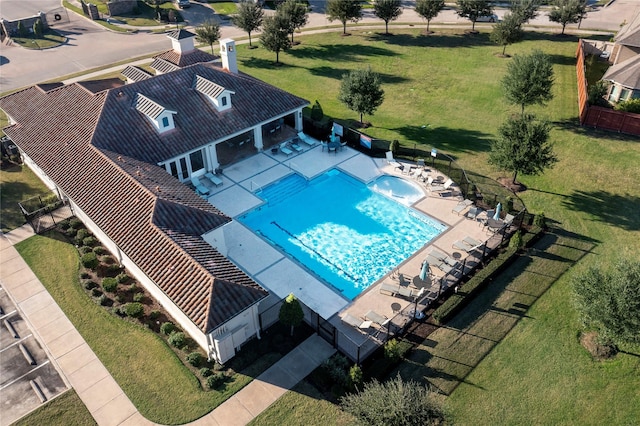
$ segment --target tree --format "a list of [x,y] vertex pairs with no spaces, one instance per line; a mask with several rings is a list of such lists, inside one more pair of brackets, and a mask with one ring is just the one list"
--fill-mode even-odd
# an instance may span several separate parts
[[232,17],[232,21],[234,25],[248,33],[249,39],[249,45],[251,48],[251,33],[259,29],[263,22],[264,12],[259,2],[255,2],[250,0],[244,0],[239,3],[237,8],[238,14]]
[[213,44],[220,39],[220,27],[218,23],[211,21],[207,21],[199,26],[195,28],[196,35],[196,39],[201,43],[205,43],[209,45],[211,49],[211,54],[213,54]]
[[592,266],[587,270],[573,279],[574,301],[583,323],[587,327],[596,329],[602,338],[610,340],[616,344],[629,343],[635,344],[640,343],[640,260],[623,258],[618,261],[612,269],[606,270],[599,266]]
[[437,425],[444,424],[446,420],[444,412],[434,393],[416,381],[403,382],[399,374],[396,378],[383,383],[374,380],[365,384],[362,391],[345,395],[341,401],[342,408],[354,416],[362,425],[381,426],[427,425]]
[[430,21],[438,15],[445,5],[445,0],[417,0],[415,7],[416,12],[427,21],[427,33],[429,33],[429,29]]
[[288,32],[291,36],[291,44],[294,45],[294,32],[307,24],[308,20],[308,9],[306,5],[296,0],[287,0],[280,4],[277,9],[277,13],[282,15],[288,23]]
[[535,104],[543,104],[553,98],[552,89],[554,78],[553,68],[549,57],[541,51],[535,49],[530,55],[516,55],[507,66],[507,73],[502,80],[502,84],[507,100],[513,104],[520,105],[523,115],[525,106]]
[[457,14],[461,17],[469,19],[472,23],[472,31],[475,31],[475,24],[479,16],[484,16],[491,15],[493,11],[490,0],[457,0]]
[[277,14],[267,17],[263,20],[263,30],[260,39],[265,48],[268,50],[276,53],[276,63],[279,63],[279,55],[280,51],[287,51],[291,46],[291,42],[288,37],[288,22],[282,15]]
[[376,0],[374,4],[374,14],[385,22],[385,34],[389,34],[388,29],[388,25],[389,21],[396,20],[402,13],[401,0]]
[[512,13],[506,14],[501,22],[496,23],[490,35],[490,40],[499,45],[503,46],[502,56],[504,57],[507,45],[514,43],[521,40],[523,36],[523,32],[521,28],[520,17]]
[[510,10],[512,14],[518,17],[521,25],[528,23],[532,19],[536,18],[538,14],[539,0],[514,0],[511,4]]
[[549,14],[549,21],[559,23],[562,25],[562,33],[564,36],[566,25],[570,23],[577,23],[582,19],[586,12],[586,3],[582,0],[555,0],[553,3],[553,7]]
[[284,302],[281,307],[279,313],[279,319],[283,324],[291,327],[291,335],[293,336],[294,327],[297,327],[303,321],[304,315],[302,308],[296,297],[291,293],[285,298]]
[[338,99],[350,109],[360,114],[360,122],[363,123],[363,114],[373,115],[374,111],[381,105],[384,99],[384,91],[380,86],[379,76],[369,68],[367,69],[355,70],[343,76]]
[[329,0],[326,9],[329,21],[339,20],[343,25],[343,34],[346,34],[346,22],[351,21],[355,23],[362,18],[362,6],[358,0]]
[[515,185],[518,173],[529,175],[538,175],[546,168],[552,167],[557,161],[551,145],[548,141],[550,126],[547,122],[538,121],[533,114],[524,114],[511,117],[499,128],[499,138],[492,143],[489,155],[489,163],[503,170],[514,172],[512,181]]

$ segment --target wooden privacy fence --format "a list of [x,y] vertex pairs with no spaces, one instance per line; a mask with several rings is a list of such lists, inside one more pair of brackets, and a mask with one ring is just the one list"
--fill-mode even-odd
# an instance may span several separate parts
[[640,136],[640,114],[618,111],[597,106],[590,106],[588,103],[588,84],[585,73],[585,58],[584,41],[580,40],[578,44],[576,68],[580,125],[605,130]]

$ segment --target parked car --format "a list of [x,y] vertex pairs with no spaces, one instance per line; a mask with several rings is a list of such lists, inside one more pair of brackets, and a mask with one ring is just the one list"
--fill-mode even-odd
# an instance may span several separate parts
[[499,17],[495,14],[493,14],[489,15],[479,16],[476,21],[477,22],[490,22],[492,23],[497,22],[499,21]]
[[178,5],[181,9],[185,9],[191,7],[190,0],[178,0]]

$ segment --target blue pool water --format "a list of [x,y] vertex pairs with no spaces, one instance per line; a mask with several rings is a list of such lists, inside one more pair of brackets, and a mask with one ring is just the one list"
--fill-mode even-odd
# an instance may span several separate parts
[[312,271],[345,297],[351,300],[446,229],[444,225],[375,191],[354,178],[334,169],[310,181],[296,174],[291,175],[265,188],[257,194],[266,201],[264,205],[240,217],[240,221]]

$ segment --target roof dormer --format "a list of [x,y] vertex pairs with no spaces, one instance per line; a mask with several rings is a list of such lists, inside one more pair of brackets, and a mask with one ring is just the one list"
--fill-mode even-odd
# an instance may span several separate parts
[[175,128],[174,115],[178,112],[167,109],[158,103],[139,93],[136,93],[134,100],[134,108],[145,115],[160,134]]
[[207,97],[207,98],[216,108],[220,112],[231,108],[231,95],[236,93],[198,75],[195,75],[195,89]]

